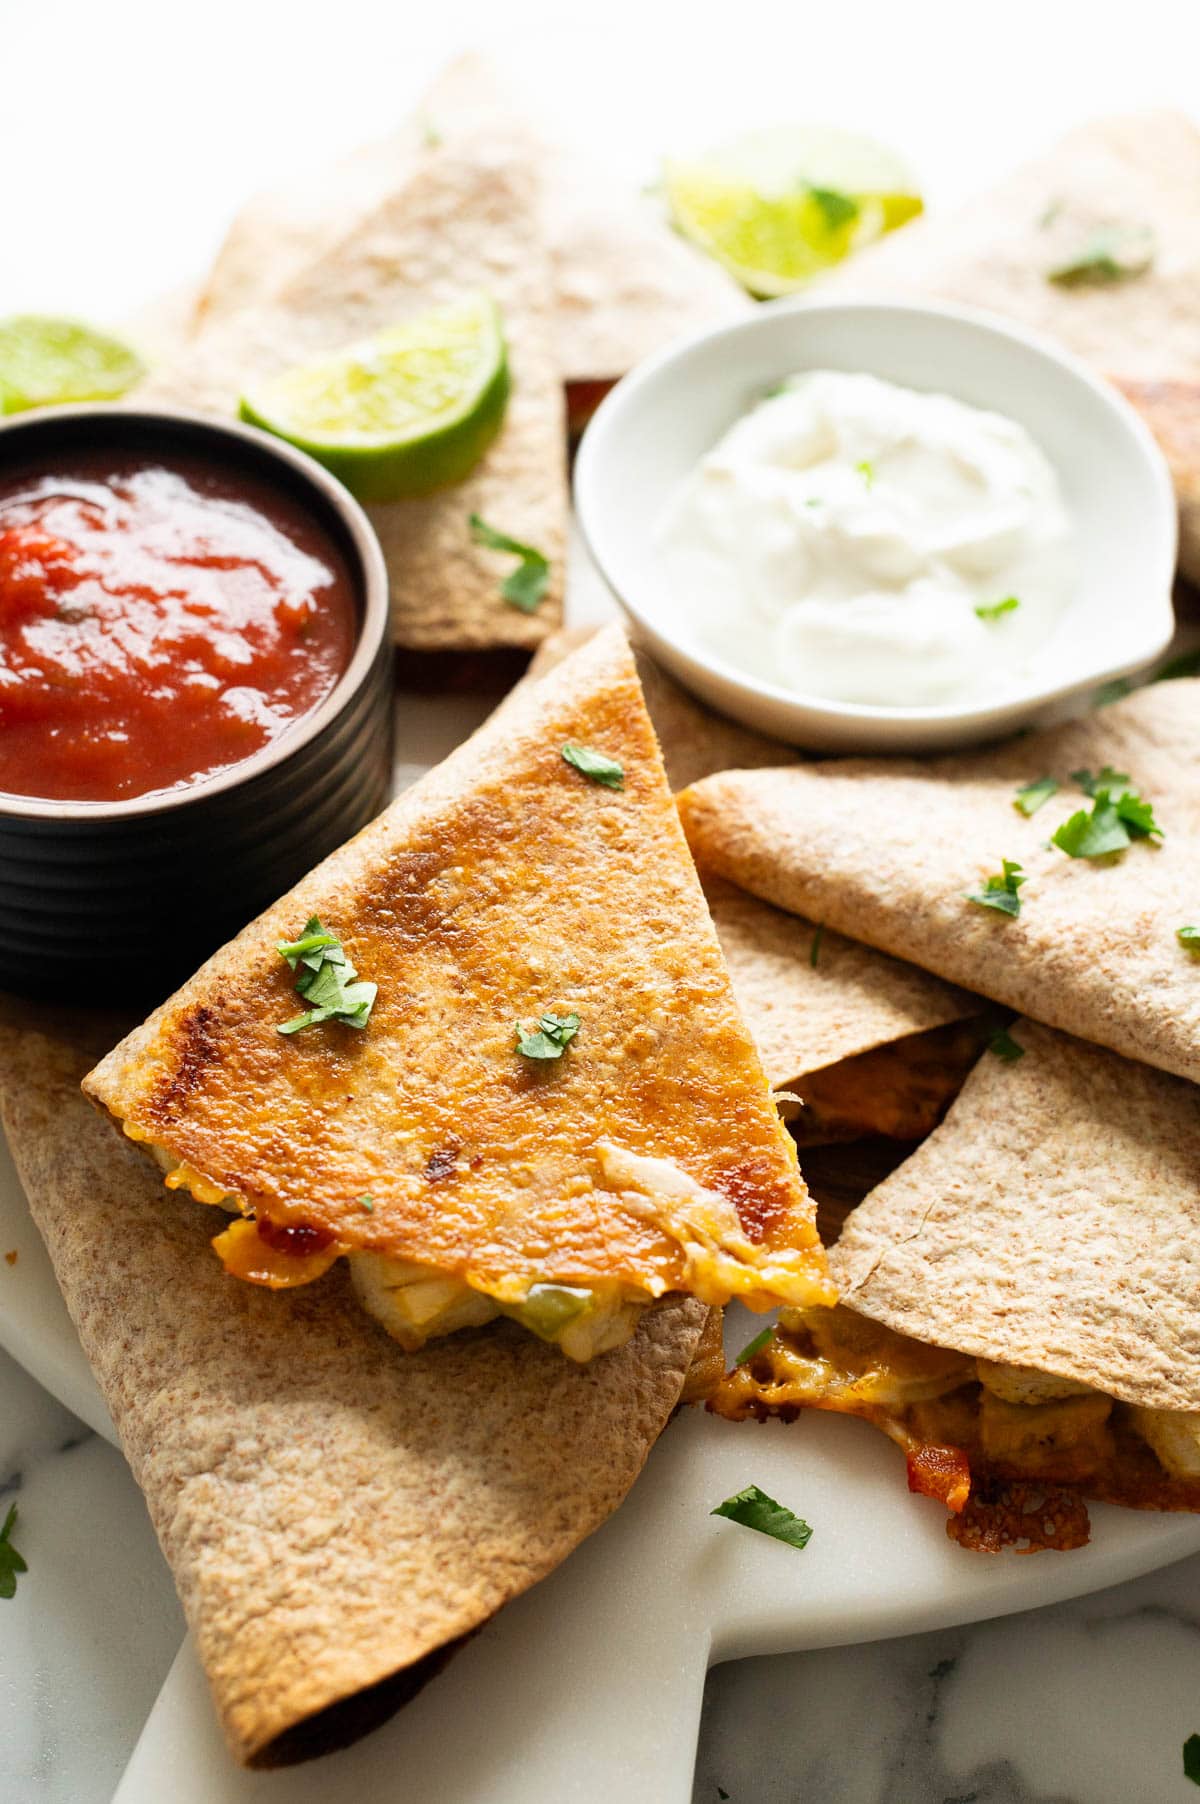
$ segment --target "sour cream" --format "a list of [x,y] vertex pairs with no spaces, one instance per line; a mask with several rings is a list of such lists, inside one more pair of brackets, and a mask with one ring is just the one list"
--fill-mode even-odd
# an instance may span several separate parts
[[1033,438],[1015,421],[938,393],[921,392],[864,374],[818,371],[792,377],[738,420],[688,477],[660,521],[659,540],[672,607],[687,611],[697,639],[743,672],[799,693],[872,705],[918,706],[995,696],[1025,674],[1071,596],[1074,563],[1070,527],[1057,475]]

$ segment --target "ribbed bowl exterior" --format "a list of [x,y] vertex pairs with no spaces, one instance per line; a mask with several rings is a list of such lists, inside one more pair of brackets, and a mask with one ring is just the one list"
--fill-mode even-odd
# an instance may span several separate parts
[[387,801],[392,772],[393,658],[388,630],[386,570],[371,528],[353,500],[316,464],[260,433],[186,415],[87,407],[19,417],[0,428],[0,465],[87,448],[200,455],[265,476],[302,502],[341,548],[358,588],[361,633],[350,669],[324,705],[221,781],[129,803],[79,805],[0,797],[0,987],[28,996],[147,1006],[165,996],[223,942],[377,814]]

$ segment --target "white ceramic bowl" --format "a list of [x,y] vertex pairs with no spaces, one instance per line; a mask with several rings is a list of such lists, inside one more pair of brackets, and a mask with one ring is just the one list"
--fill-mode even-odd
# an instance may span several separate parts
[[[1165,649],[1173,632],[1171,590],[1176,558],[1177,508],[1166,463],[1143,422],[1121,397],[1071,356],[1036,338],[982,314],[933,306],[791,302],[762,305],[740,322],[687,340],[648,361],[622,380],[603,402],[583,437],[574,472],[578,516],[595,561],[652,652],[679,680],[713,706],[751,726],[798,745],[825,750],[920,750],[978,741],[1027,724],[1062,700],[1144,667]],[[697,642],[664,574],[655,538],[663,507],[702,456],[773,382],[805,368],[862,371],[921,390],[939,391],[1009,416],[1026,428],[1057,470],[1075,535],[1078,575],[1075,593],[1026,687],[1009,686],[993,700],[915,707],[883,707],[837,702],[760,682]]]

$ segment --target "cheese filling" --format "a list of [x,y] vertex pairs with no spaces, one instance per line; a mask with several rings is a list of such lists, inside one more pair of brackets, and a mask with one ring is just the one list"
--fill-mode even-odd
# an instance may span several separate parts
[[[669,1288],[664,1281],[651,1282],[645,1290],[620,1281],[580,1285],[503,1277],[486,1281],[331,1240],[309,1249],[299,1227],[296,1252],[265,1243],[239,1197],[126,1125],[128,1136],[141,1141],[164,1171],[166,1185],[241,1218],[212,1241],[229,1274],[279,1290],[314,1281],[344,1255],[359,1302],[407,1352],[417,1352],[428,1340],[507,1316],[581,1364],[628,1341],[635,1332],[641,1311]],[[608,1142],[596,1146],[600,1187],[618,1193],[630,1212],[649,1220],[680,1247],[684,1260],[684,1288],[702,1300],[719,1306],[736,1294],[752,1308],[767,1309],[787,1297],[808,1303],[823,1286],[812,1277],[810,1257],[798,1251],[770,1252],[749,1240],[729,1199],[698,1184],[669,1161],[632,1154]]]
[[899,1334],[841,1305],[831,1310],[785,1309],[780,1313],[779,1330],[759,1357],[728,1375],[716,1402],[720,1414],[752,1413],[755,1401],[774,1409],[813,1408],[867,1417],[907,1449],[934,1444],[960,1448],[994,1466],[1061,1483],[1084,1482],[1117,1456],[1112,1429],[1122,1423],[1144,1440],[1169,1478],[1200,1480],[1200,1414],[1132,1406],[1074,1380],[930,1346]]

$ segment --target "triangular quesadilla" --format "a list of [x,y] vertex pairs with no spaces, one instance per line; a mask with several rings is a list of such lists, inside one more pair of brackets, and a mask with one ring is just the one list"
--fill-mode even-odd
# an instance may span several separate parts
[[686,1298],[645,1310],[631,1342],[583,1369],[508,1322],[405,1358],[362,1312],[341,1273],[291,1296],[228,1281],[207,1251],[208,1212],[172,1205],[148,1162],[110,1129],[79,1092],[94,1026],[63,1041],[0,1027],[0,1109],[11,1148],[61,1287],[170,1564],[231,1751],[245,1764],[271,1767],[329,1751],[372,1729],[432,1677],[450,1652],[506,1602],[548,1573],[621,1502],[674,1407],[707,1311]]
[[1200,1510],[1200,1089],[1023,1020],[1011,1032],[1007,1058],[984,1055],[941,1127],[852,1213],[829,1261],[844,1298],[835,1312],[785,1311],[771,1344],[723,1383],[713,1406],[725,1416],[793,1414],[805,1406],[859,1415],[875,1423],[908,1451],[910,1488],[939,1497],[950,1506],[952,1538],[987,1550],[1013,1543],[1074,1547],[1087,1538],[1085,1496],[1146,1509]]
[[346,1253],[362,1301],[406,1347],[507,1312],[579,1360],[624,1342],[653,1298],[683,1290],[713,1304],[825,1303],[833,1298],[794,1151],[735,1003],[622,632],[614,626],[496,715],[477,734],[222,951],[89,1075],[86,1091],[168,1168],[167,1183],[239,1214],[215,1244],[230,1272],[270,1286],[310,1282]]
[[724,269],[678,237],[655,202],[621,188],[583,157],[553,144],[536,126],[536,98],[522,93],[490,59],[470,54],[451,63],[426,92],[412,120],[389,138],[364,148],[330,169],[310,173],[287,188],[252,199],[231,227],[198,303],[197,320],[203,327],[249,306],[267,305],[307,264],[327,252],[352,224],[406,183],[422,150],[448,148],[486,123],[523,143],[526,160],[541,180],[541,234],[551,259],[550,328],[556,360],[570,394],[577,425],[613,381],[671,338],[737,317],[753,304]]
[[938,300],[988,309],[1053,336],[1124,388],[1160,441],[1170,463],[1181,505],[1180,565],[1192,579],[1200,578],[1200,467],[1194,434],[1185,428],[1200,396],[1200,319],[1194,302],[1200,274],[1200,129],[1182,114],[1158,111],[1095,121],[1074,130],[1044,155],[1016,172],[997,188],[946,215],[931,214],[876,243],[821,281],[821,297]]
[[[793,1134],[806,1146],[872,1134],[916,1140],[930,1131],[959,1087],[982,1044],[981,1000],[928,974],[763,902],[742,889],[700,872],[738,1005]],[[798,763],[794,750],[714,713],[677,684],[645,650],[634,646],[639,679],[673,790],[721,771]],[[565,629],[543,642],[514,696],[591,638],[594,629]]]
[[[483,291],[498,305],[508,348],[511,389],[500,433],[465,480],[427,495],[368,507],[390,575],[395,640],[406,649],[425,652],[531,650],[560,618],[566,534],[565,420],[559,374],[549,342],[549,263],[541,241],[537,178],[518,138],[482,130],[450,145],[419,150],[408,175],[384,200],[282,286],[267,305],[224,318],[192,340],[180,361],[157,371],[136,393],[137,404],[163,402],[232,415],[244,388],[431,309]],[[512,604],[501,591],[512,560],[475,540],[471,516],[541,554],[549,562],[548,586],[534,613]]]
[[1054,1026],[1200,1082],[1200,963],[1179,931],[1200,922],[1200,681],[1179,680],[1155,685],[1072,723],[983,752],[921,761],[846,759],[784,770],[734,771],[703,780],[679,797],[680,812],[697,862],[765,898]]

